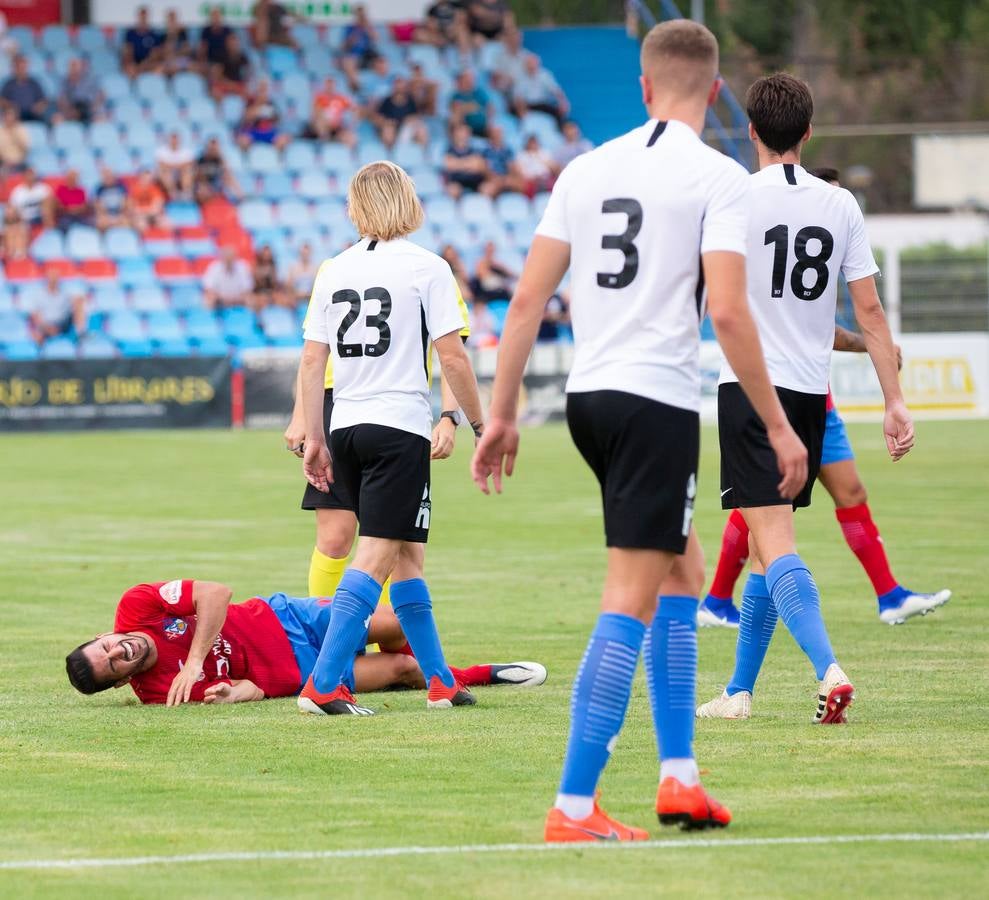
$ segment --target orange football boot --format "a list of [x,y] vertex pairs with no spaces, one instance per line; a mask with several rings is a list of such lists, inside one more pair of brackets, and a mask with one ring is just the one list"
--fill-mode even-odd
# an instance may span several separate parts
[[595,799],[592,813],[584,819],[571,819],[561,810],[555,807],[550,810],[545,823],[544,838],[547,843],[609,841],[634,841],[647,840],[649,836],[645,830],[624,825],[608,816],[600,807]]
[[297,699],[298,708],[302,712],[320,715],[353,715],[366,716],[375,715],[372,710],[359,706],[353,695],[346,685],[341,684],[334,691],[325,694],[318,692],[314,685],[314,678],[310,676]]
[[697,830],[726,827],[731,822],[731,812],[707,794],[701,784],[686,786],[676,778],[669,776],[661,781],[657,794],[656,809],[660,823],[664,825],[680,825],[682,830]]
[[450,708],[454,706],[475,705],[477,701],[467,688],[455,681],[453,687],[447,687],[438,676],[434,676],[430,679],[427,698],[427,708]]

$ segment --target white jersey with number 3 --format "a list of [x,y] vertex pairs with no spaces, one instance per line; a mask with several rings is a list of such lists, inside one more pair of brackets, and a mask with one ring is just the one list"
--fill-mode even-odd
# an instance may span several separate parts
[[443,259],[407,240],[375,241],[362,240],[321,266],[315,280],[311,305],[304,332],[305,339],[330,345],[332,354],[334,378],[331,431],[361,424],[379,424],[430,438],[432,427],[429,378],[430,341],[465,328],[459,293],[451,268]]
[[700,409],[699,328],[703,313],[701,254],[714,250],[745,254],[748,217],[749,177],[741,166],[704,144],[692,129],[680,121],[652,121],[572,161],[560,175],[536,234],[570,243],[571,311],[576,353],[567,385],[568,393],[610,390],[628,392],[691,411]]
[[[752,175],[751,214],[748,237],[747,272],[749,302],[757,325],[771,381],[776,386],[811,394],[827,394],[833,344],[839,273],[849,282],[873,275],[879,271],[870,248],[861,211],[852,194],[812,175],[796,164],[775,164]],[[722,369],[721,382],[738,381],[727,362]]]

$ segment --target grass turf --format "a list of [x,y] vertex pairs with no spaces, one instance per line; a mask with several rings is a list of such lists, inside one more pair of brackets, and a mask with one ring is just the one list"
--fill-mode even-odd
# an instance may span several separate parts
[[[482,498],[467,480],[468,442],[463,436],[455,458],[434,468],[434,515],[427,570],[448,655],[453,663],[537,659],[549,666],[550,680],[539,690],[480,689],[475,709],[427,713],[422,693],[363,695],[381,715],[367,720],[301,718],[290,699],[226,707],[143,708],[124,690],[82,699],[65,682],[62,660],[69,648],[111,625],[115,599],[133,582],[188,577],[226,581],[239,599],[277,591],[304,594],[313,525],[299,509],[299,467],[274,433],[178,432],[4,437],[0,556],[0,861],[209,852],[537,842],[557,781],[567,730],[569,686],[593,621],[604,558],[596,487],[561,427],[526,432],[518,470],[502,498]],[[699,722],[696,745],[706,784],[736,815],[724,838],[913,832],[969,832],[989,829],[989,723],[984,702],[989,679],[989,616],[983,596],[989,522],[989,423],[921,423],[917,449],[900,465],[887,462],[875,424],[849,428],[897,577],[914,589],[953,588],[953,601],[934,616],[893,629],[879,624],[867,579],[842,540],[825,491],[799,519],[800,550],[818,577],[831,636],[859,696],[848,728],[812,728],[817,684],[806,660],[781,628],[771,648],[749,723]],[[645,850],[159,865],[135,869],[0,870],[0,895],[164,896],[195,891],[220,896],[330,895],[492,897],[640,895],[819,896],[977,895],[985,889],[986,845],[977,843],[691,848]],[[658,827],[652,810],[657,768],[645,687],[640,674],[624,733],[603,781],[605,808],[661,838],[681,835]],[[715,433],[706,429],[696,521],[712,567],[720,536]],[[700,634],[699,701],[714,695],[731,673],[734,633],[708,630]]]

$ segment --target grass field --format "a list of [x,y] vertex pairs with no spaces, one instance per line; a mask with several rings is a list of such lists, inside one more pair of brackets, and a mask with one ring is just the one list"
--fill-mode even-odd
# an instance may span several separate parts
[[[879,624],[868,582],[841,537],[825,492],[799,520],[800,550],[816,572],[833,641],[859,695],[848,728],[811,727],[817,689],[812,670],[784,630],[777,633],[749,723],[699,722],[697,748],[706,783],[734,811],[735,821],[713,847],[657,826],[652,810],[657,768],[644,684],[640,673],[625,730],[603,782],[605,808],[620,818],[682,843],[669,847],[322,859],[159,864],[130,868],[4,869],[2,862],[244,851],[314,850],[540,842],[543,818],[555,792],[566,733],[570,683],[593,620],[604,557],[596,489],[562,428],[526,432],[517,475],[502,498],[483,498],[467,481],[468,442],[463,435],[455,460],[435,466],[433,527],[427,570],[448,655],[455,663],[537,658],[550,668],[548,684],[536,690],[478,689],[475,709],[427,713],[423,695],[411,692],[362,696],[380,714],[371,720],[300,717],[291,699],[227,707],[141,708],[126,689],[83,699],[64,680],[63,656],[73,645],[110,626],[116,599],[133,582],[186,577],[226,581],[239,599],[280,590],[304,594],[313,521],[299,509],[299,467],[275,433],[161,432],[1,438],[3,483],[0,511],[0,896],[218,896],[588,897],[613,896],[829,897],[985,896],[989,845],[975,841],[748,846],[722,842],[779,837],[989,832],[989,610],[984,589],[989,552],[989,423],[921,423],[916,450],[900,465],[885,461],[875,424],[849,429],[898,578],[922,590],[951,586],[955,598],[935,615],[895,629]],[[697,524],[712,565],[723,519],[718,507],[716,434],[706,429]],[[702,631],[698,696],[708,700],[730,675],[734,635]]]

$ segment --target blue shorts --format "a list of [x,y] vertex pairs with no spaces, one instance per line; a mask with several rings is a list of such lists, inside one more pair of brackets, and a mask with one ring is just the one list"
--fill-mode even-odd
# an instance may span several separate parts
[[263,599],[272,609],[286,633],[294,654],[304,683],[313,670],[330,620],[331,604],[328,598],[295,598],[279,593]]
[[854,459],[854,455],[844,423],[836,408],[827,410],[821,462],[822,466]]

